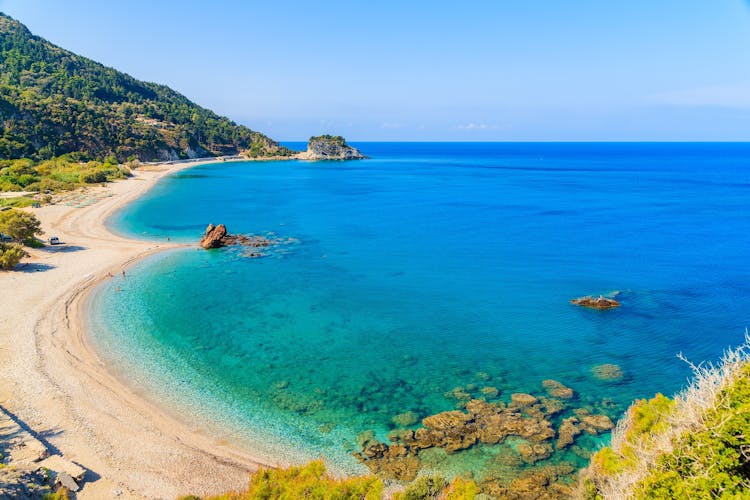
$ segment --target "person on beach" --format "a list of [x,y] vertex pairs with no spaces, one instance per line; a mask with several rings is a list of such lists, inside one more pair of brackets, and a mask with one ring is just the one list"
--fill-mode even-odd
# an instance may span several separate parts
[[126,275],[125,270],[122,270],[122,276],[124,279]]

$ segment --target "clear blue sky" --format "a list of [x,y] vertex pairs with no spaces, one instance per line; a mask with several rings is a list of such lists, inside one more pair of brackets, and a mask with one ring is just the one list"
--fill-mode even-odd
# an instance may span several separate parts
[[25,23],[33,32],[61,46],[145,80],[168,84],[198,103],[280,140],[303,140],[317,133],[339,133],[352,140],[750,140],[750,6],[743,0],[585,0],[389,1],[206,1],[0,0],[0,10]]

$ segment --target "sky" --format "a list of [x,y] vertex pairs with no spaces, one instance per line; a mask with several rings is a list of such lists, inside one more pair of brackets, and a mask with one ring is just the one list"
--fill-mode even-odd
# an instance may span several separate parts
[[741,0],[576,0],[376,1],[204,1],[0,0],[0,10],[24,23],[34,33],[63,47],[144,80],[167,84],[199,104],[281,141],[303,140],[321,133],[341,134],[351,141],[750,141],[750,2]]

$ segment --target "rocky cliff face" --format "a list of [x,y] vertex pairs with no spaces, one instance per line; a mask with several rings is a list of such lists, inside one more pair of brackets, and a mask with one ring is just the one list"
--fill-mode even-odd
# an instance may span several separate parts
[[307,151],[300,153],[297,157],[304,160],[345,160],[364,159],[367,157],[354,147],[347,145],[344,137],[338,136],[323,135],[310,138]]

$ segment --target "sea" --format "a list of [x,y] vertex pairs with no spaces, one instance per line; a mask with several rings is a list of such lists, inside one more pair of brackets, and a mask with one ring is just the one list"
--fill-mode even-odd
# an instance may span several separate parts
[[[691,377],[690,363],[717,362],[725,348],[743,343],[750,316],[750,143],[354,143],[370,160],[339,162],[277,161],[216,163],[192,167],[164,178],[144,196],[113,216],[107,223],[117,233],[158,243],[179,242],[190,246],[155,254],[101,285],[90,300],[89,336],[103,359],[128,384],[217,443],[244,447],[271,464],[300,463],[322,457],[334,473],[356,474],[368,470],[352,456],[368,438],[388,442],[388,433],[405,425],[418,429],[421,418],[464,406],[460,394],[507,403],[513,393],[546,394],[541,381],[554,379],[576,391],[568,411],[583,408],[618,419],[634,400],[680,391]],[[495,445],[479,445],[451,454],[433,450],[423,458],[424,470],[480,478],[503,467],[508,478],[531,465],[496,458],[518,448],[518,439]],[[266,248],[230,247],[206,251],[195,246],[209,223],[226,225],[230,233],[265,236],[275,244]],[[544,463],[584,466],[590,453],[608,442],[608,435],[582,434],[572,448],[556,451]],[[617,297],[621,307],[602,311],[572,305],[569,300],[585,295]],[[596,366],[615,364],[623,376],[611,381],[596,377]]]

